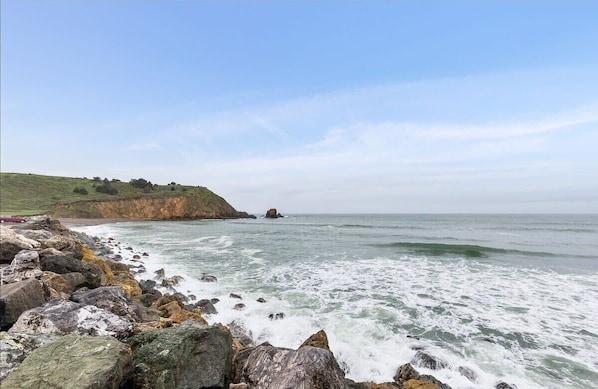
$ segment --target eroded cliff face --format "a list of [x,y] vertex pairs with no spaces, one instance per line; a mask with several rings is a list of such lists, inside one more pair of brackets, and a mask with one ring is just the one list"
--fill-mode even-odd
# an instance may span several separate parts
[[109,201],[96,201],[80,202],[72,204],[60,204],[54,207],[54,215],[58,217],[93,218],[122,218],[144,220],[206,219],[227,218],[241,218],[248,217],[247,213],[237,211],[222,198],[214,194],[207,196],[197,193],[161,198],[147,198],[121,199]]

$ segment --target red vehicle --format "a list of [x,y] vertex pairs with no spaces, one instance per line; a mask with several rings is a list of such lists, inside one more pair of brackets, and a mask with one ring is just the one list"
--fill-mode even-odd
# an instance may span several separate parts
[[10,223],[22,223],[27,222],[27,219],[20,217],[7,217],[3,216],[1,217],[0,218],[0,222],[3,223],[5,222]]

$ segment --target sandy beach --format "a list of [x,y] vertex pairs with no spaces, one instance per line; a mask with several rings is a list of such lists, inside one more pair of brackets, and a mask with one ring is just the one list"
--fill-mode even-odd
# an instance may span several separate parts
[[59,218],[61,223],[68,228],[74,227],[89,226],[122,222],[134,221],[133,219],[119,218],[88,218],[90,219],[84,218]]

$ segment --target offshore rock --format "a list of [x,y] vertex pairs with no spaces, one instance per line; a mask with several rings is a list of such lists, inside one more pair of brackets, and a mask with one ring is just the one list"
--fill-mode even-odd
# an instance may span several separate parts
[[267,389],[271,388],[284,389],[345,389],[344,374],[331,352],[325,349],[308,346],[294,350],[275,347],[266,343],[256,347],[240,351],[235,361],[234,382],[248,382],[252,389]]
[[111,336],[121,339],[128,337],[131,333],[133,328],[131,322],[108,311],[91,305],[85,305],[70,301],[55,299],[40,307],[29,310],[23,313],[8,332],[15,333],[50,334],[64,335],[73,333],[82,335]]
[[411,363],[419,367],[426,368],[434,370],[438,370],[447,367],[448,363],[443,360],[439,358],[422,351],[417,351],[416,355],[412,358]]
[[58,337],[55,335],[35,335],[19,333],[17,334],[5,332],[0,332],[0,381],[4,379],[10,372],[17,370],[23,361],[31,352],[43,345],[51,342]]
[[119,388],[130,370],[131,362],[131,351],[129,346],[113,338],[107,337],[96,337],[72,335],[67,335],[40,347],[31,353],[22,363],[19,369],[10,374],[2,383],[2,389],[60,388],[65,389],[108,389]]
[[283,217],[277,210],[276,208],[272,208],[268,210],[265,215],[266,218],[279,218]]
[[144,332],[128,339],[127,343],[132,347],[134,355],[134,368],[133,383],[135,388],[199,388],[222,389],[227,388],[231,377],[232,355],[232,339],[229,333],[215,327],[204,328],[188,327],[180,327]]
[[3,285],[0,289],[0,328],[6,328],[14,324],[22,313],[32,308],[38,307],[43,304],[48,300],[50,295],[48,289],[43,287],[43,283],[35,279],[29,279],[24,281]]

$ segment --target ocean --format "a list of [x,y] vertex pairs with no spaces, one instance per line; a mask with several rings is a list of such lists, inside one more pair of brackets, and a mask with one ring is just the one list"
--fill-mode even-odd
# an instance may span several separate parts
[[[121,244],[115,253],[129,259],[135,251],[150,254],[142,259],[147,272],[137,275],[141,279],[152,279],[156,270],[164,268],[167,276],[183,275],[180,291],[200,298],[218,298],[217,314],[206,317],[210,323],[239,323],[259,342],[269,341],[274,346],[296,348],[309,336],[323,328],[329,336],[330,347],[348,377],[356,381],[389,382],[400,365],[410,362],[419,349],[447,363],[439,371],[416,367],[420,373],[431,374],[454,388],[493,388],[500,380],[523,388],[598,388],[598,215],[293,215],[280,219],[129,222],[72,228],[105,239],[112,237]],[[241,295],[246,306],[242,311],[233,309],[240,301],[229,296],[231,292]],[[217,283],[200,282],[203,273],[217,277]],[[285,313],[282,320],[269,319],[275,313]],[[469,379],[459,371],[469,371]]]

